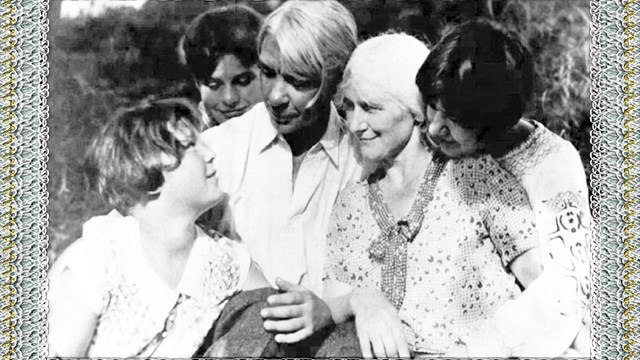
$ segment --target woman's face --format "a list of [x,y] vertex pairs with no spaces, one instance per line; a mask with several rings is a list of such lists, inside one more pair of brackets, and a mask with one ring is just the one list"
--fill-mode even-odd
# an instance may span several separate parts
[[186,148],[183,153],[180,163],[174,170],[163,171],[164,181],[160,191],[160,196],[168,200],[178,208],[188,208],[200,213],[210,208],[222,199],[223,195],[223,191],[219,187],[214,164],[215,153],[203,142],[197,137],[195,141],[181,140]]
[[204,82],[198,84],[200,95],[206,112],[209,117],[217,123],[221,123],[231,118],[239,116],[243,114],[247,111],[255,104],[262,100],[257,79],[258,71],[257,66],[245,67],[234,54],[228,54],[221,57],[216,68],[209,78]]
[[428,104],[426,113],[428,126],[428,139],[432,146],[436,148],[446,156],[452,158],[462,157],[475,154],[484,149],[484,145],[479,141],[477,131],[471,128],[465,127],[453,121],[446,113],[439,103],[434,107]]
[[414,122],[412,117],[402,111],[399,105],[386,94],[380,91],[380,87],[366,82],[359,82],[353,78],[342,90],[342,100],[341,109],[351,132],[359,139],[357,149],[363,161],[377,164],[386,160],[391,160],[401,153],[413,135]]
[[324,105],[328,105],[328,100],[318,99],[312,106],[307,107],[320,90],[320,79],[301,76],[284,72],[281,68],[281,56],[279,46],[273,37],[268,35],[264,40],[261,46],[259,58],[260,76],[260,86],[272,123],[279,133],[286,135],[297,133],[305,128],[312,127],[318,119],[318,110]]

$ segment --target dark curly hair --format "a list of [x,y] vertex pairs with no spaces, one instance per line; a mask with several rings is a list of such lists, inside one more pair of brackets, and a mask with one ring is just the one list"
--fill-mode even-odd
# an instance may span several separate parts
[[256,40],[263,21],[262,15],[255,10],[245,5],[230,5],[211,10],[197,16],[188,26],[179,43],[179,55],[181,63],[187,67],[197,81],[201,82],[206,80],[215,70],[221,57],[228,54],[235,55],[243,66],[249,67],[256,63],[258,58]]

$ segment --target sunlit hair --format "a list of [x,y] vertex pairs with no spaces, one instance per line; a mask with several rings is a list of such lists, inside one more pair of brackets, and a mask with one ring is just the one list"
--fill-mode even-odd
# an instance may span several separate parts
[[262,24],[263,16],[253,9],[244,5],[229,5],[211,10],[197,16],[188,26],[179,43],[178,50],[180,62],[188,68],[198,82],[202,82],[209,78],[216,68],[221,57],[225,55],[235,55],[243,66],[251,67],[258,61],[256,39]]
[[366,88],[365,92],[379,101],[395,103],[406,114],[411,116],[418,122],[422,122],[424,118],[424,108],[419,90],[415,83],[415,77],[418,70],[428,55],[429,51],[425,43],[410,35],[403,33],[387,33],[369,39],[360,44],[354,51],[346,67],[342,82],[339,86],[335,99],[339,107],[342,102],[346,88],[352,87],[359,91]]
[[179,165],[185,150],[194,143],[197,136],[205,127],[196,108],[185,99],[166,99],[155,101],[146,101],[135,107],[120,110],[117,115],[103,126],[101,130],[94,138],[88,152],[87,163],[89,174],[93,184],[101,195],[109,204],[125,214],[135,205],[151,199],[164,181],[163,171],[175,169]]
[[424,102],[434,108],[439,104],[451,120],[463,126],[476,129],[480,138],[484,141],[501,135],[516,124],[523,114],[532,92],[533,74],[533,63],[532,54],[519,35],[506,30],[496,23],[486,19],[477,19],[452,28],[434,47],[416,77],[416,82],[422,93]]
[[318,92],[307,106],[310,107],[321,95],[332,96],[342,77],[343,70],[350,55],[357,43],[357,29],[354,17],[349,10],[335,0],[291,0],[286,2],[267,17],[263,26],[258,35],[258,46],[259,52],[266,38],[271,36],[278,45],[280,53],[280,71],[320,81],[320,87]]

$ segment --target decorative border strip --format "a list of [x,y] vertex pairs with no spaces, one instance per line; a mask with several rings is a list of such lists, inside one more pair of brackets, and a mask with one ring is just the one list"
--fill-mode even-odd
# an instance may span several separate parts
[[3,13],[2,38],[3,44],[1,70],[4,80],[2,86],[2,99],[3,103],[2,112],[2,170],[3,170],[1,199],[2,213],[0,221],[2,225],[1,235],[2,239],[2,260],[0,266],[2,279],[1,300],[2,298],[1,321],[2,355],[5,360],[15,357],[15,345],[17,340],[15,336],[16,310],[16,267],[14,263],[16,259],[16,239],[14,204],[16,190],[15,171],[15,158],[16,148],[14,144],[16,138],[14,134],[16,127],[14,123],[16,102],[15,81],[15,30],[14,26],[16,22],[14,15],[16,10],[12,0],[3,0],[1,4]]
[[[43,169],[34,176],[46,177],[46,95],[46,82],[34,91],[21,92],[12,71],[28,62],[37,69],[36,75],[17,72],[17,82],[21,84],[34,84],[46,81],[46,41],[47,23],[46,14],[47,0],[0,0],[2,26],[0,28],[3,50],[0,54],[0,73],[9,80],[0,89],[5,104],[0,122],[0,148],[4,155],[0,157],[0,202],[3,207],[0,211],[0,249],[6,243],[11,244],[8,252],[0,252],[0,277],[3,284],[0,288],[0,352],[5,359],[22,355],[26,358],[43,357],[46,353],[46,189],[40,191],[40,203],[22,208],[13,201],[28,192],[21,188],[24,165],[21,157],[13,158],[27,147],[30,152],[38,152]],[[632,28],[628,26],[633,15],[624,18],[622,5],[629,15],[638,3],[634,0],[592,0],[592,93],[593,143],[592,162],[594,170],[591,180],[594,191],[592,203],[595,221],[592,257],[593,328],[593,358],[620,358],[625,350],[628,359],[639,352],[634,322],[634,297],[626,293],[633,293],[638,262],[622,263],[623,256],[634,260],[632,242],[623,240],[623,233],[629,238],[637,227],[628,227],[634,220],[633,193],[621,193],[624,185],[635,189],[637,168],[622,160],[623,150],[630,155],[636,144],[631,141],[639,132],[624,131],[624,125],[633,126],[633,121],[620,121],[623,114],[628,117],[633,112],[622,110],[623,104],[630,108],[637,99],[634,95],[624,94],[622,89],[633,90],[633,86],[625,87],[622,82],[633,83],[632,60],[623,68],[623,57],[633,57],[631,45],[623,53],[622,29],[623,23],[630,30],[623,34],[632,39],[623,43],[625,47],[633,43]],[[30,12],[20,10],[30,6],[45,13],[36,15],[40,20],[37,30],[15,21],[23,16],[33,17]],[[39,132],[37,142],[23,142],[20,138],[20,122],[26,119],[31,132]],[[33,298],[36,290],[41,294],[36,314],[29,312],[26,293]],[[44,254],[21,251],[35,240],[45,249]],[[37,115],[28,118],[20,105],[26,101],[32,109],[37,106]],[[37,236],[22,230],[35,225],[40,227]],[[27,273],[34,267],[22,266],[27,260],[39,266],[37,272]],[[23,38],[44,48],[25,48]],[[15,56],[19,52],[29,52],[30,58]],[[38,334],[42,338],[20,337],[24,334]],[[623,133],[630,133],[625,139],[629,146],[623,146]],[[42,185],[46,184],[46,179],[40,179]],[[31,174],[39,169],[28,169]],[[8,152],[4,154],[6,142]],[[9,211],[4,212],[5,203]]]
[[636,154],[633,148],[636,142],[633,136],[637,135],[635,126],[636,116],[632,114],[637,107],[632,103],[636,96],[635,89],[636,82],[631,78],[636,72],[633,66],[636,61],[635,54],[636,46],[632,43],[636,39],[634,32],[636,25],[633,19],[636,13],[632,8],[636,1],[630,0],[624,4],[623,33],[625,37],[623,41],[624,49],[624,84],[623,91],[625,95],[624,99],[623,124],[624,131],[623,138],[623,147],[624,163],[623,176],[624,180],[623,187],[624,212],[623,216],[624,226],[623,278],[624,290],[623,301],[624,309],[623,316],[624,340],[623,349],[625,353],[624,360],[630,360],[636,356],[634,336],[636,332],[636,319],[634,315],[636,311],[635,298],[636,297],[634,276],[636,272],[635,267],[635,257],[633,253],[638,248],[632,243],[636,237],[634,232],[636,225],[634,220],[636,213],[632,208],[636,203],[635,196],[636,190],[634,182],[637,177],[632,173],[636,167],[635,160]]

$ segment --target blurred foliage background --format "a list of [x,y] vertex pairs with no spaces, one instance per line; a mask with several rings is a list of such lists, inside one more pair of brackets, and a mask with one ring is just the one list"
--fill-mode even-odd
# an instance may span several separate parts
[[[184,96],[198,101],[198,94],[186,70],[179,65],[175,49],[179,38],[189,21],[210,7],[239,2],[249,4],[265,15],[279,5],[280,0],[148,1],[138,11],[131,8],[110,8],[97,17],[60,18],[60,0],[52,0],[50,8],[50,45],[49,148],[49,252],[51,261],[69,244],[81,235],[82,224],[92,216],[109,212],[108,208],[89,187],[83,167],[83,157],[91,137],[118,107],[128,105],[145,97]],[[589,75],[590,21],[588,0],[341,0],[353,13],[357,21],[361,37],[366,38],[392,28],[419,36],[428,43],[433,44],[445,26],[477,16],[488,16],[523,34],[535,54],[537,76],[535,90],[528,115],[542,122],[555,132],[572,142],[581,154],[586,173],[590,175],[589,156],[591,148],[589,140],[590,82]]]

